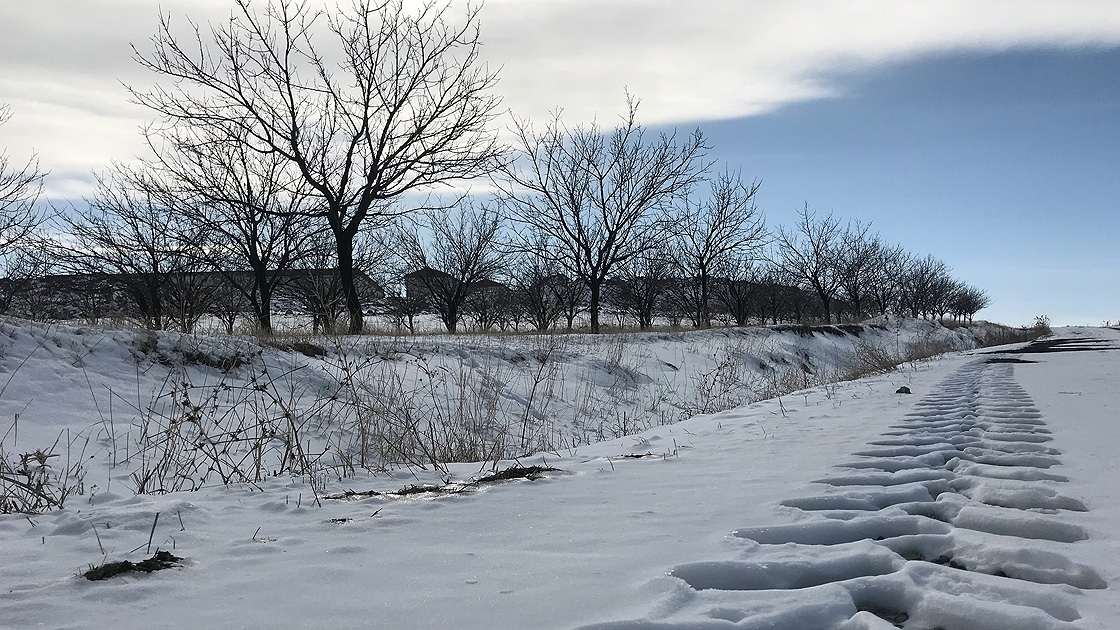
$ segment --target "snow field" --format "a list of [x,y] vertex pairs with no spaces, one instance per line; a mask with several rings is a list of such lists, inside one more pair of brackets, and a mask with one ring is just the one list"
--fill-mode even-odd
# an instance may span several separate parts
[[[359,496],[314,504],[306,478],[279,475],[255,484],[211,485],[194,492],[134,496],[123,473],[96,493],[41,516],[0,515],[0,627],[93,628],[275,627],[484,628],[895,628],[1111,628],[1117,601],[1109,587],[1117,576],[1115,477],[1098,465],[1115,441],[1085,438],[1060,421],[1071,396],[1014,390],[1021,374],[1041,365],[990,364],[977,354],[949,357],[866,379],[815,388],[607,441],[540,453],[519,461],[562,469],[537,481],[511,481],[451,495]],[[20,445],[76,419],[99,425],[97,413],[80,396],[88,387],[65,337],[46,362],[27,361],[8,391],[34,393],[27,418],[53,414],[56,424],[21,426]],[[404,467],[332,482],[325,492],[378,490],[477,477],[484,465],[448,464],[446,472]],[[93,584],[76,573],[101,559],[144,558],[150,532],[156,546],[187,558],[183,568]],[[131,342],[123,337],[98,343],[84,358],[94,389],[137,387]],[[640,374],[666,357],[657,340],[628,343],[622,363]],[[1085,387],[1078,419],[1095,429],[1108,425]],[[805,350],[815,365],[841,350],[825,344]],[[1080,353],[1047,355],[1044,361],[1098,358]],[[0,404],[27,405],[27,398],[0,397]],[[98,365],[106,356],[124,359],[119,367]],[[22,359],[16,347],[0,368]],[[893,394],[904,383],[916,396]],[[1111,371],[1091,378],[1109,383]]]

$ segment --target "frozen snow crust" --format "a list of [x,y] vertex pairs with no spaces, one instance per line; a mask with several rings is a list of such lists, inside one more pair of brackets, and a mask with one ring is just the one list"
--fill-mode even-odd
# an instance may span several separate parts
[[[987,354],[987,350],[956,354],[858,381],[820,386],[616,439],[521,458],[520,463],[558,468],[540,478],[483,485],[457,493],[367,494],[480,477],[480,464],[450,465],[446,473],[404,468],[332,483],[331,493],[353,488],[357,494],[312,505],[306,478],[274,476],[258,484],[209,485],[197,491],[134,496],[123,475],[57,510],[34,516],[0,515],[0,628],[192,628],[365,627],[388,628],[807,628],[866,629],[1115,628],[1120,612],[1113,585],[1120,579],[1120,481],[1114,459],[1120,433],[1112,410],[1120,405],[1117,331],[1063,330],[1060,336],[1085,342],[1077,352]],[[0,398],[0,419],[21,413],[17,447],[39,443],[67,424],[76,432],[100,422],[87,390],[138,387],[132,340],[126,333],[52,329],[60,341],[25,362]],[[77,573],[102,560],[146,559],[156,548],[174,550],[185,566],[146,575],[89,583]],[[35,335],[20,326],[0,367],[10,375],[24,358],[19,345]],[[830,352],[823,346],[804,350],[815,363]],[[630,349],[656,356],[656,340]],[[905,384],[914,396],[893,393]]]

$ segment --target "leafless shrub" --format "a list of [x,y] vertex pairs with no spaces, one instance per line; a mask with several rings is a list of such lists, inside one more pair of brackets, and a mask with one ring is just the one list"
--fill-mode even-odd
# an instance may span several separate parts
[[611,336],[605,347],[605,362],[609,370],[617,371],[622,369],[629,336],[624,333],[620,333]]
[[892,352],[886,347],[870,342],[861,340],[856,343],[845,376],[844,380],[853,380],[868,375],[881,374],[893,371],[899,365],[904,362],[904,358]]
[[80,454],[72,460],[70,455],[73,444],[68,441],[66,459],[62,459],[56,451],[64,434],[60,434],[54,443],[47,450],[39,449],[14,455],[6,452],[0,439],[0,514],[20,513],[33,514],[64,507],[69,496],[85,494],[85,469],[83,465],[85,449],[88,439],[83,442]]
[[222,483],[256,483],[275,474],[310,475],[318,471],[322,453],[308,450],[309,425],[322,401],[307,398],[301,365],[271,366],[258,355],[248,357],[247,370],[222,369],[216,382],[190,368],[192,364],[215,366],[215,358],[186,362],[191,356],[177,355],[175,363],[145,404],[112,393],[118,409],[125,405],[133,416],[128,443],[134,445],[119,462],[131,469],[130,476],[137,494],[199,489],[215,477]]
[[757,348],[751,347],[742,339],[729,340],[717,354],[718,363],[712,370],[700,373],[693,377],[695,388],[693,408],[699,413],[712,413],[729,409],[754,400],[761,380],[748,366],[748,361],[759,354]]
[[1036,317],[1033,325],[1030,330],[1030,333],[1035,335],[1037,338],[1051,335],[1053,333],[1050,325],[1051,321],[1049,317],[1045,315],[1041,315]]
[[338,380],[337,390],[326,409],[340,429],[333,451],[346,467],[383,467],[402,464],[445,470],[446,463],[465,461],[498,461],[511,453],[510,409],[500,394],[509,370],[496,360],[472,369],[464,360],[454,369],[421,360],[389,370],[379,370],[375,361],[340,354],[334,367]]
[[961,349],[961,348],[946,340],[938,338],[931,334],[920,335],[906,346],[902,358],[904,362],[910,362],[919,361]]

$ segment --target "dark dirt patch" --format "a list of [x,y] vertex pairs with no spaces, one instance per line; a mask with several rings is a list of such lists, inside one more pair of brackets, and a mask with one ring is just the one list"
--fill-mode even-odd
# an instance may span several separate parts
[[339,500],[362,498],[376,496],[381,496],[388,493],[373,490],[361,491],[347,490],[343,492],[324,496],[323,499]]
[[323,496],[322,498],[335,500],[361,498],[379,496],[396,496],[400,497],[431,493],[437,494],[450,492],[447,486],[441,486],[429,484],[421,485],[409,485],[394,491],[377,491],[373,490],[361,491],[347,490],[341,493]]
[[810,337],[813,335],[814,331],[813,327],[806,325],[795,325],[788,324],[784,325],[772,326],[770,328],[776,332],[791,332],[803,337]]
[[967,567],[959,563],[952,557],[948,555],[941,555],[935,558],[928,557],[918,551],[905,551],[899,554],[908,561],[916,561],[927,562],[963,571],[971,571]]
[[437,493],[444,492],[447,486],[440,486],[428,484],[410,485],[395,491],[384,493],[397,496],[407,496],[430,493]]
[[1011,357],[1000,357],[998,358],[992,358],[987,360],[986,363],[991,364],[1021,364],[1036,363],[1038,362]]
[[775,332],[791,332],[803,337],[811,337],[817,333],[836,336],[860,336],[865,330],[864,325],[854,324],[820,325],[816,326],[797,324],[786,324],[768,327]]
[[472,483],[476,485],[516,479],[521,479],[536,480],[544,476],[544,473],[551,472],[560,472],[557,468],[536,465],[525,467],[515,465],[501,471],[496,472],[478,479]]
[[183,559],[165,551],[158,551],[150,558],[139,562],[123,561],[107,563],[95,567],[91,566],[89,570],[82,574],[87,579],[91,581],[98,581],[105,580],[118,575],[141,572],[148,573],[180,566]]
[[563,472],[553,467],[535,465],[527,467],[516,465],[507,468],[465,483],[450,483],[443,485],[426,484],[420,485],[410,485],[395,491],[359,491],[349,490],[336,494],[323,496],[323,498],[335,500],[350,499],[379,496],[402,497],[425,494],[434,494],[441,495],[465,493],[483,485],[519,479],[526,479],[532,481],[542,478],[547,472]]
[[951,557],[946,555],[943,555],[929,561],[942,566],[946,566],[954,569],[968,571],[968,568],[958,563]]
[[324,358],[328,353],[326,348],[311,341],[261,337],[259,341],[264,344],[281,351],[297,353],[302,354],[310,358]]
[[251,362],[253,357],[243,352],[234,351],[230,354],[220,355],[210,353],[194,348],[184,348],[180,342],[179,347],[166,352],[159,348],[159,338],[154,331],[146,331],[136,336],[131,353],[136,361],[151,360],[168,367],[200,365],[216,369],[225,374],[237,369]]
[[181,353],[181,364],[185,366],[188,365],[201,365],[213,368],[218,370],[224,374],[232,371],[247,363],[248,359],[239,354],[235,354],[230,356],[215,356],[205,352],[194,350],[186,350]]
[[312,358],[321,358],[327,356],[327,348],[310,342],[298,341],[300,342],[292,342],[288,344],[288,349]]

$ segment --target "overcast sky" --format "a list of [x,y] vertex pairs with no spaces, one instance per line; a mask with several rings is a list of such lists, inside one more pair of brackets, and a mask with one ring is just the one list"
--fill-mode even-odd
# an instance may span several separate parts
[[[801,205],[871,222],[887,239],[944,258],[962,278],[989,290],[995,302],[985,317],[1018,325],[1045,313],[1058,323],[1120,321],[1120,3],[1113,0],[849,0],[698,0],[488,0],[481,17],[485,59],[500,70],[503,104],[518,115],[541,121],[559,107],[568,123],[593,120],[609,125],[622,110],[624,87],[641,99],[640,120],[652,126],[702,128],[714,148],[713,155],[763,183],[759,200],[771,223],[787,221]],[[0,144],[17,160],[36,152],[50,175],[47,188],[52,201],[88,194],[91,172],[141,152],[138,128],[150,115],[130,103],[122,83],[142,87],[152,80],[131,59],[131,44],[143,50],[155,28],[159,10],[204,22],[229,16],[232,0],[0,0],[0,103],[10,103],[14,119],[0,129]]]

